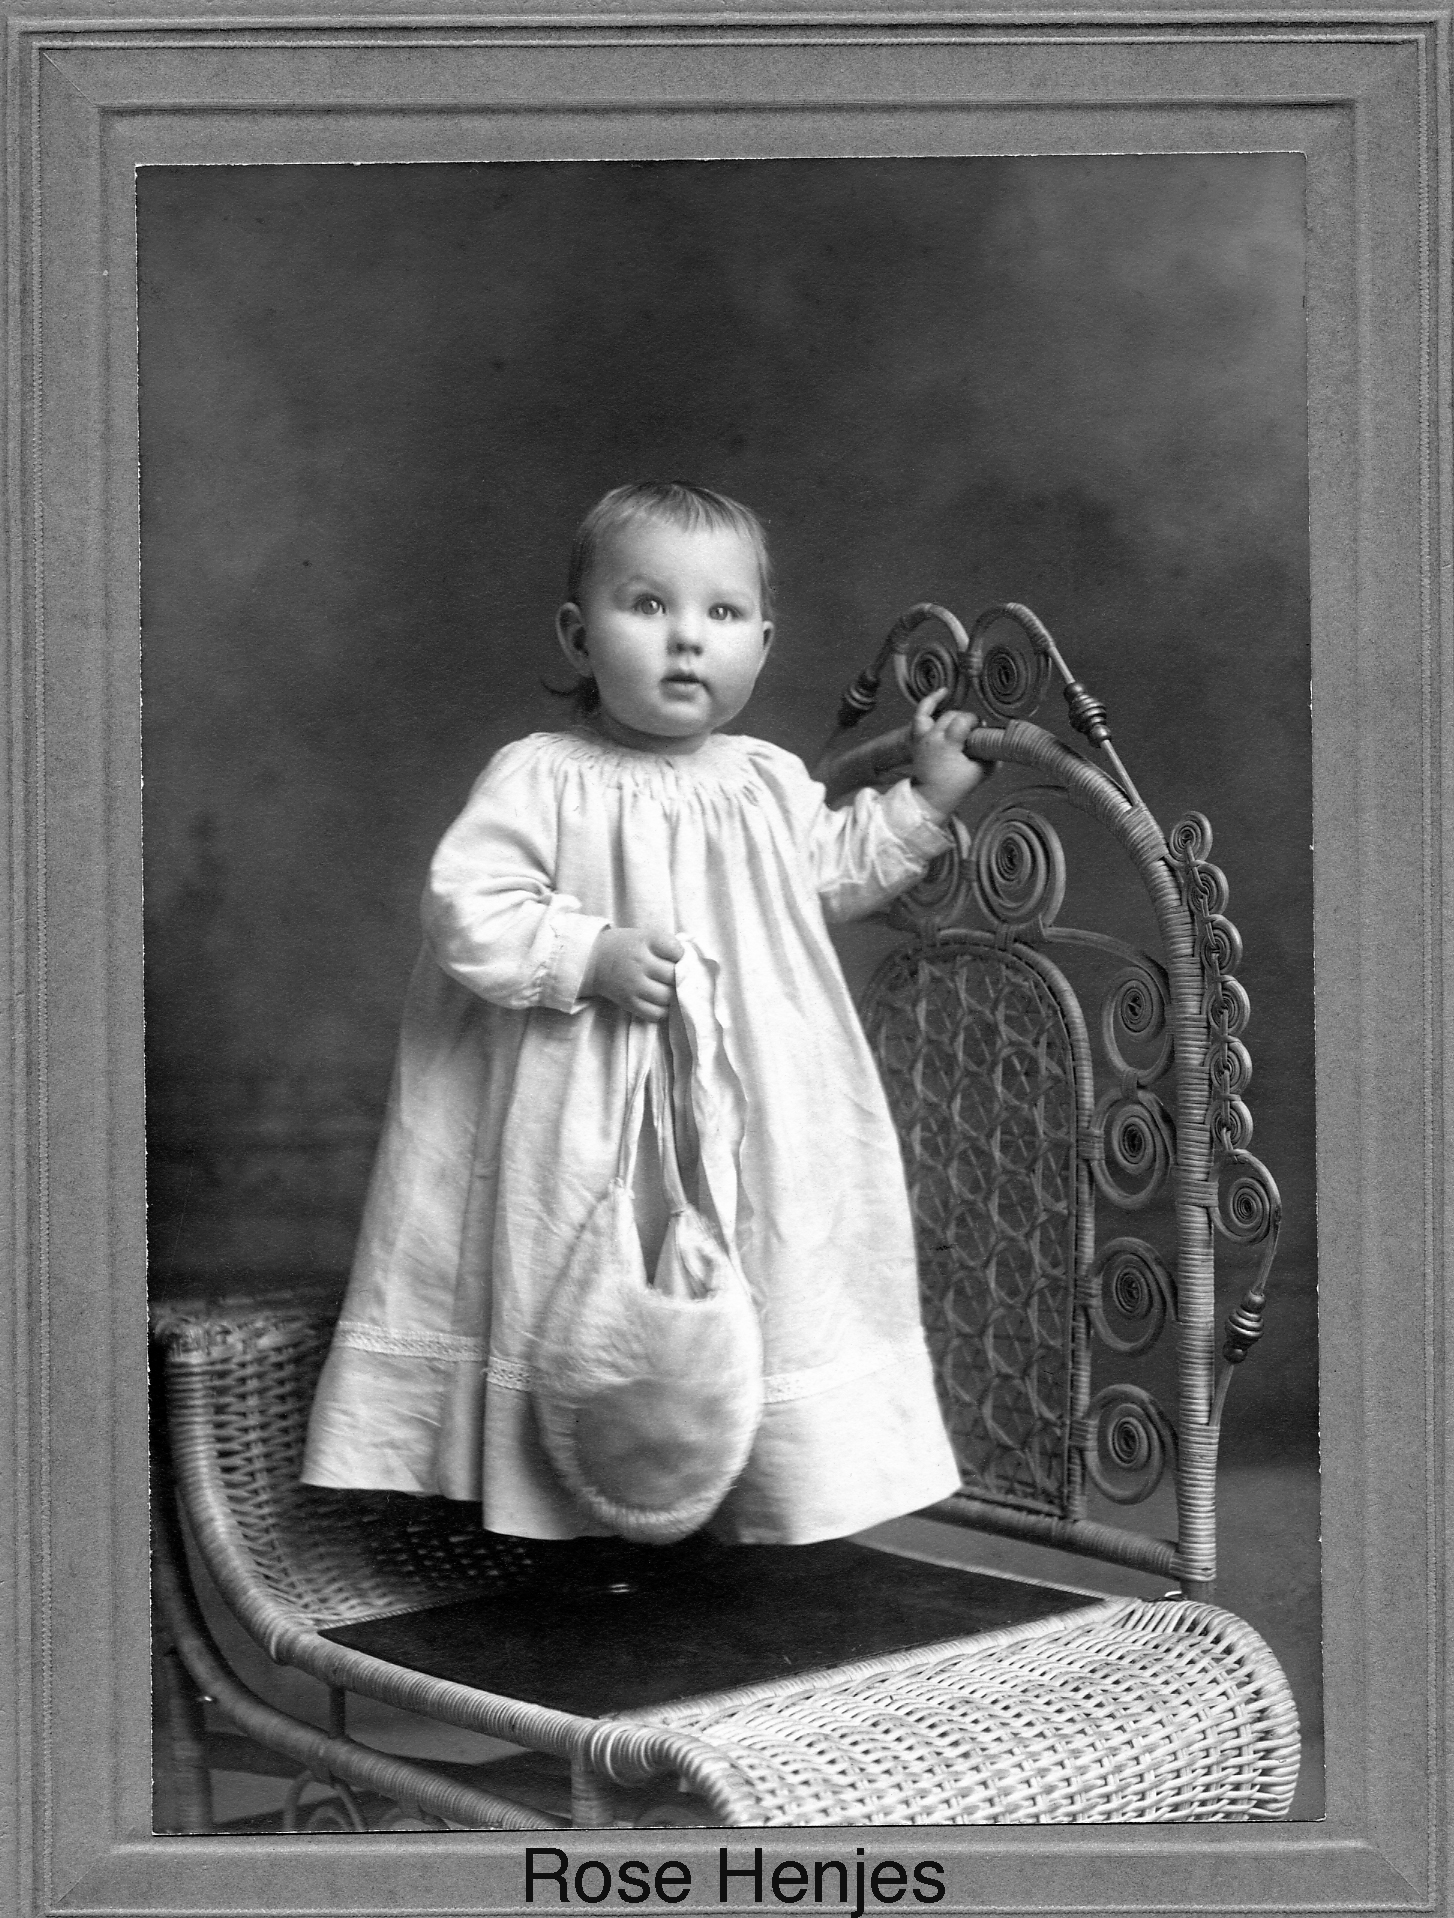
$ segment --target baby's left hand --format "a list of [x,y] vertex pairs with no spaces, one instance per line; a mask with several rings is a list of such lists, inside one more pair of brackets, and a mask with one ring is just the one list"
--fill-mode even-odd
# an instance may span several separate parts
[[956,710],[935,717],[935,710],[948,695],[948,688],[942,688],[920,700],[913,722],[913,785],[919,797],[941,820],[953,812],[970,791],[994,769],[992,764],[965,756],[964,743],[979,725],[976,714]]

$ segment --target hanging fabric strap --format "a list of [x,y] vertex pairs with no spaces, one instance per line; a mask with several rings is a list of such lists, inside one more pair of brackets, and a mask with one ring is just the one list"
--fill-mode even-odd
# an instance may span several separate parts
[[673,1057],[664,1023],[653,1028],[653,1041],[647,1077],[651,1095],[651,1109],[669,1214],[676,1216],[686,1211],[689,1204],[682,1181],[678,1155],[673,1090]]
[[690,1207],[680,1172],[672,1087],[672,1055],[665,1024],[632,1019],[627,1032],[626,1044],[630,1089],[617,1166],[617,1180],[630,1191],[634,1181],[642,1131],[649,1103],[669,1214],[676,1216]]
[[629,1089],[625,1118],[618,1155],[616,1178],[629,1191],[633,1183],[650,1082],[660,1041],[657,1027],[647,1022],[632,1019],[625,1026],[625,1053]]
[[691,938],[683,936],[684,953],[676,966],[676,990],[671,1023],[672,1032],[682,1043],[671,1046],[678,1085],[684,1089],[700,1161],[698,1204],[714,1216],[725,1243],[734,1244],[740,1227],[740,1154],[746,1121],[747,1102],[733,1058],[733,1038],[725,1022],[723,997],[718,989],[718,962],[704,954]]
[[[629,1190],[633,1183],[648,1098],[657,1140],[669,1213],[675,1216],[691,1207],[679,1169],[674,1078],[684,1074],[684,1096],[697,1138],[701,1168],[699,1207],[713,1219],[725,1245],[733,1244],[738,1214],[738,1159],[746,1108],[738,1076],[730,1061],[727,1038],[717,1011],[716,968],[689,939],[683,939],[684,953],[676,968],[676,991],[669,1022],[628,1021],[625,1030],[626,1075],[629,1088],[616,1177]],[[676,1029],[681,1044],[673,1045],[669,1028]]]

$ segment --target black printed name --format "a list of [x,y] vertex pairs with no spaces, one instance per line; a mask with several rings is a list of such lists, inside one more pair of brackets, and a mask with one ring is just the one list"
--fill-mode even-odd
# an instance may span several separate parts
[[868,1859],[864,1846],[857,1847],[853,1858],[782,1859],[767,1865],[760,1845],[734,1858],[729,1847],[720,1847],[714,1885],[695,1885],[690,1865],[672,1859],[653,1866],[640,1859],[576,1858],[555,1846],[530,1846],[525,1851],[525,1902],[562,1905],[641,1904],[653,1898],[659,1903],[676,1904],[710,1897],[716,1903],[831,1906],[847,1911],[847,1918],[862,1918],[865,1911],[910,1902],[935,1905],[946,1896],[942,1863],[929,1858],[902,1862],[894,1858]]

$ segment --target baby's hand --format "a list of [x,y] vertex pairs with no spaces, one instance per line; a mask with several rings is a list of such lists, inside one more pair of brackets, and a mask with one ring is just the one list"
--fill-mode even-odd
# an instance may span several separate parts
[[634,1017],[658,1023],[666,1017],[674,994],[674,966],[685,950],[680,940],[669,934],[649,934],[633,929],[607,928],[597,936],[580,990],[582,997],[598,996],[609,1000]]
[[942,687],[919,702],[913,722],[913,785],[919,797],[941,820],[951,814],[968,793],[988,775],[993,765],[966,757],[963,744],[979,724],[976,715],[957,710],[935,717],[935,708],[948,696],[948,689]]

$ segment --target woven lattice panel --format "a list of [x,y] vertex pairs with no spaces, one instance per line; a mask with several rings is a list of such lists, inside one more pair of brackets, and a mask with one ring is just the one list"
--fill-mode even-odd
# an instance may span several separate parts
[[[331,1332],[330,1321],[282,1313],[238,1320],[165,1326],[171,1427],[180,1462],[190,1447],[211,1455],[227,1517],[236,1524],[262,1584],[285,1606],[320,1629],[463,1598],[529,1573],[529,1552],[517,1541],[481,1531],[477,1509],[441,1499],[378,1491],[338,1491],[301,1485],[298,1479],[312,1398]],[[205,1527],[213,1514],[193,1496],[191,1520]]]
[[1074,1055],[1064,1017],[1048,983],[1030,964],[987,943],[914,948],[893,956],[871,985],[863,1013],[901,1139],[915,1221],[923,1312],[943,1409],[967,1491],[1033,1510],[1062,1514],[1065,1502],[1075,1230],[1077,1110]]

